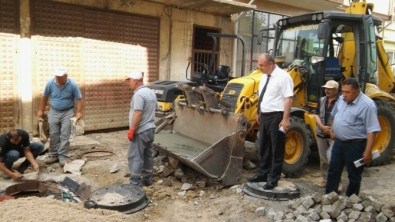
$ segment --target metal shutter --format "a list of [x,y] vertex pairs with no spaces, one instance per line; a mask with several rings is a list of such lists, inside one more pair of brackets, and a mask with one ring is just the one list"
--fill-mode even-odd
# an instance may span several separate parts
[[14,1],[6,0],[0,0],[0,75],[1,79],[0,84],[0,132],[4,132],[19,124],[20,107],[20,100],[17,95],[17,82],[16,77],[17,59],[19,35],[18,28],[19,24],[18,11],[19,1],[13,0]]
[[86,130],[104,129],[128,126],[128,116],[131,91],[123,78],[127,72],[133,69],[147,70],[147,75],[146,81],[150,82],[158,79],[159,65],[159,22],[158,18],[112,12],[59,3],[44,1],[34,1],[34,41],[36,57],[35,61],[36,75],[39,75],[37,86],[38,94],[42,92],[46,82],[49,78],[53,78],[52,71],[55,66],[60,65],[68,66],[69,72],[69,77],[77,81],[83,93],[84,101],[84,119],[86,126]]

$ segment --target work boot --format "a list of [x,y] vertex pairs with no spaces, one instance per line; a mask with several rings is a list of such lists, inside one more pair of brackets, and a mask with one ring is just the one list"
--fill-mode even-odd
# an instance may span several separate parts
[[143,177],[142,181],[142,185],[145,186],[151,186],[153,183],[153,179],[151,175],[148,176],[144,177]]
[[59,161],[58,157],[56,155],[50,154],[45,158],[45,161],[44,159],[45,164],[49,165]]
[[264,190],[271,190],[275,188],[276,186],[277,188],[278,182],[274,182],[268,181],[263,187]]
[[65,167],[63,166],[69,161],[66,159],[59,159],[59,164],[61,167]]
[[141,177],[137,176],[132,176],[130,179],[130,184],[137,185],[135,186],[140,186],[140,187],[142,186],[142,182]]
[[248,182],[267,182],[267,174],[266,176],[262,175],[256,175],[248,179]]

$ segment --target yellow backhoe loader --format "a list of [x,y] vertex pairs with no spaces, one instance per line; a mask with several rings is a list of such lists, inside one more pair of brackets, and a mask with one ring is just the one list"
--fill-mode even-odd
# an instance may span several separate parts
[[[285,18],[278,21],[273,29],[275,33],[275,40],[273,53],[279,66],[287,70],[294,82],[294,98],[291,116],[291,126],[286,136],[286,150],[283,171],[287,176],[293,176],[302,170],[314,145],[316,124],[313,118],[319,99],[323,94],[321,86],[328,80],[334,80],[340,83],[347,77],[353,77],[359,80],[363,92],[375,101],[378,109],[378,116],[382,131],[378,134],[374,149],[379,151],[381,155],[371,163],[375,165],[382,165],[390,162],[395,141],[395,119],[394,76],[381,40],[377,35],[377,30],[382,28],[381,22],[372,15],[373,5],[364,1],[352,1],[345,12],[323,11]],[[181,83],[177,85],[177,89],[183,92],[186,98],[175,103],[175,118],[171,129],[161,131],[156,135],[155,144],[157,148],[173,156],[205,175],[222,181],[223,185],[233,185],[241,175],[245,141],[256,142],[258,126],[256,120],[259,82],[262,74],[258,69],[249,74],[229,81],[220,96],[210,89],[204,86],[195,87]],[[259,39],[269,34],[269,30],[261,30]]]

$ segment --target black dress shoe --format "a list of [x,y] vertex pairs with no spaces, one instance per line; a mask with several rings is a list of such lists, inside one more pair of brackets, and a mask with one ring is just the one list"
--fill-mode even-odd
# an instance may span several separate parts
[[277,182],[267,182],[263,187],[264,190],[271,190],[275,188],[277,186]]
[[248,182],[266,182],[267,180],[267,176],[260,175],[256,175],[251,178],[249,180],[248,178]]

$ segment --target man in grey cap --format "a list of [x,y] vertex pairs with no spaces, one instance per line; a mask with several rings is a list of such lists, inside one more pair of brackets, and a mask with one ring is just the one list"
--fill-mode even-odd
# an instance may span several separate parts
[[82,112],[83,106],[81,93],[77,83],[68,77],[67,69],[63,67],[57,67],[54,72],[55,78],[51,79],[47,83],[40,101],[40,106],[37,114],[39,118],[44,116],[44,110],[49,100],[50,102],[50,109],[48,113],[48,119],[50,135],[50,141],[49,154],[45,162],[47,164],[51,164],[58,161],[61,166],[64,166],[69,157],[69,141],[71,130],[71,123],[70,118],[75,117],[79,120],[82,116]]
[[337,82],[333,80],[328,80],[326,84],[322,86],[325,91],[325,96],[321,97],[319,105],[317,108],[318,115],[315,115],[316,123],[317,127],[316,136],[317,145],[319,153],[320,159],[320,164],[322,180],[319,185],[321,187],[326,187],[327,179],[327,174],[331,152],[334,142],[335,141],[330,138],[330,134],[329,134],[333,120],[333,118],[330,114],[338,98],[338,88],[339,86]]
[[128,163],[131,174],[130,183],[139,186],[150,186],[153,182],[152,176],[153,162],[153,149],[152,145],[154,140],[155,128],[155,112],[157,104],[157,99],[154,92],[143,84],[143,72],[130,72],[126,78],[133,93],[130,105],[129,120],[129,130],[127,136],[129,141],[130,141],[128,149]]

